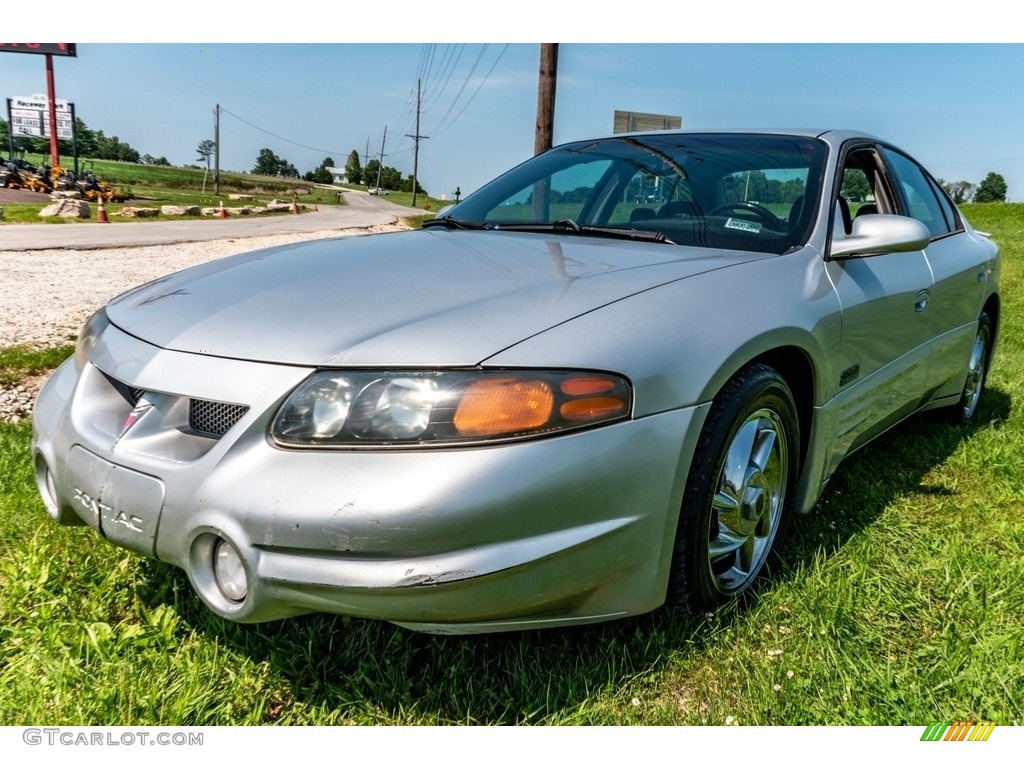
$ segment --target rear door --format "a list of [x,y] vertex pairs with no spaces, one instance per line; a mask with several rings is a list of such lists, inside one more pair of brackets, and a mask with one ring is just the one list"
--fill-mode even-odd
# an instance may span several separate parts
[[890,148],[882,148],[882,153],[893,175],[902,213],[917,219],[927,226],[931,234],[931,242],[924,253],[933,275],[934,284],[925,318],[933,349],[927,385],[931,397],[957,396],[962,389],[975,333],[988,271],[987,260],[965,228],[955,208],[934,180],[911,158]]

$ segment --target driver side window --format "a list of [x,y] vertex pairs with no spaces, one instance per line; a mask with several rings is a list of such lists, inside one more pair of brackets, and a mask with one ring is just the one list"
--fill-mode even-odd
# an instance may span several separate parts
[[853,221],[857,217],[879,213],[889,213],[893,211],[878,157],[874,149],[865,147],[852,150],[847,156],[843,168],[841,184],[837,201],[842,216],[845,233],[850,235]]

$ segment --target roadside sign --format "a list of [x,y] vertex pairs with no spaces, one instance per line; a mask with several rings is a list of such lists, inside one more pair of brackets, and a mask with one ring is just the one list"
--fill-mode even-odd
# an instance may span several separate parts
[[6,52],[40,54],[57,55],[77,57],[76,44],[72,43],[0,43],[0,52]]
[[[47,96],[40,94],[24,97],[13,97],[8,100],[11,134],[15,136],[27,136],[39,138],[48,138],[50,134],[49,110]],[[73,104],[62,98],[55,101],[58,139],[72,140],[73,135]]]

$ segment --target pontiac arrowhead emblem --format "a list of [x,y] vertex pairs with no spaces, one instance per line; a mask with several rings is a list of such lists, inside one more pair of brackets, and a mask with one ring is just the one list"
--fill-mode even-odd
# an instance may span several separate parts
[[154,406],[144,399],[140,399],[123,423],[118,436],[118,441]]

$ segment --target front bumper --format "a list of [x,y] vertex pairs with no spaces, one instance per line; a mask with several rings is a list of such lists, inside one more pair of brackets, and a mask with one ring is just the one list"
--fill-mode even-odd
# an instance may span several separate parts
[[[682,490],[705,408],[686,408],[564,436],[476,448],[354,451],[282,450],[267,439],[267,425],[281,399],[312,370],[159,350],[112,327],[106,329],[81,374],[70,360],[47,382],[36,404],[33,449],[41,494],[51,515],[61,523],[85,522],[117,545],[182,567],[207,605],[220,616],[249,623],[319,610],[385,620],[434,632],[495,631],[598,621],[650,611],[664,600]],[[189,400],[247,406],[248,410],[221,437],[196,432],[187,421]],[[230,599],[217,581],[211,554],[222,539],[237,551],[246,586],[243,600]],[[125,421],[136,406],[127,391],[151,405],[126,432]]]

